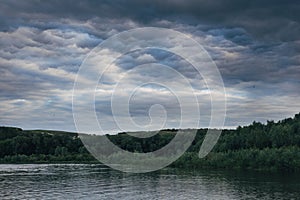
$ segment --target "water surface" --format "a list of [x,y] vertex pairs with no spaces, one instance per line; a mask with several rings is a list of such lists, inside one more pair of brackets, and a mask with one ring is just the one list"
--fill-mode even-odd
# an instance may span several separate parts
[[263,173],[253,172],[204,170],[190,171],[184,170],[166,169],[156,172],[141,174],[131,174],[118,172],[100,164],[46,164],[44,165],[0,165],[0,189],[1,187],[0,199],[124,199],[128,200],[133,199],[226,199],[300,199],[300,176],[296,174]]

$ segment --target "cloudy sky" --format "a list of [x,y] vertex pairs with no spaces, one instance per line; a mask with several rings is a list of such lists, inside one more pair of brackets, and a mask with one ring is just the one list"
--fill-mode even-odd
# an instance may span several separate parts
[[[0,10],[0,126],[16,126],[26,129],[52,129],[74,131],[75,127],[72,112],[72,93],[75,80],[81,65],[92,49],[115,34],[135,28],[150,27],[168,28],[186,34],[204,47],[218,68],[223,79],[227,96],[227,110],[225,126],[231,128],[240,125],[246,125],[254,121],[278,120],[287,117],[291,117],[300,111],[300,4],[297,0],[291,1],[267,0],[263,1],[217,0],[192,0],[182,1],[178,0],[160,1],[153,0],[79,1],[29,1],[1,0]],[[159,49],[143,49],[120,56],[113,64],[107,76],[100,80],[96,88],[95,101],[96,113],[103,128],[108,131],[117,131],[115,118],[125,122],[127,118],[120,112],[124,107],[122,103],[129,95],[131,103],[126,104],[135,123],[144,126],[154,109],[154,116],[168,119],[167,127],[177,127],[180,120],[180,108],[184,107],[192,113],[194,104],[185,100],[181,106],[176,95],[188,100],[190,96],[183,80],[169,71],[175,70],[186,78],[196,91],[197,97],[201,104],[202,126],[207,126],[210,113],[209,92],[203,80],[188,62],[179,56]],[[112,111],[111,100],[114,88],[119,81],[121,86],[119,92],[115,94],[117,114]],[[171,66],[160,70],[151,64],[148,68],[138,68],[139,65],[154,63]],[[84,84],[90,77],[78,75],[78,80]],[[185,125],[193,124],[196,117],[191,114]],[[170,90],[162,85],[170,85],[175,88],[175,96]],[[128,89],[144,84],[133,93]],[[83,111],[87,102],[80,102],[80,107]],[[154,80],[155,84],[145,84]],[[122,130],[131,128],[124,126]],[[160,106],[166,107],[164,111]]]

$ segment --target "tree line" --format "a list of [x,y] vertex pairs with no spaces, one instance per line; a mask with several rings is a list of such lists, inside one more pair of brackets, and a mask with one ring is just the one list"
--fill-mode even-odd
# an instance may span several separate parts
[[[269,121],[265,124],[255,121],[250,125],[242,127],[240,126],[234,130],[223,130],[221,136],[213,150],[209,155],[202,159],[198,159],[198,152],[208,129],[199,129],[193,142],[186,153],[179,159],[171,165],[171,167],[190,168],[231,168],[265,170],[296,171],[300,171],[300,113],[291,118],[284,119],[277,122]],[[76,133],[56,131],[38,130],[23,130],[19,128],[9,127],[0,127],[0,163],[38,163],[61,162],[83,163],[90,162],[97,162],[89,153],[84,146]],[[174,137],[177,131],[174,129],[163,130],[154,136],[147,138],[139,138],[131,136],[125,133],[120,133],[116,135],[106,135],[110,140],[121,148],[128,151],[135,152],[151,152],[159,149],[169,143]]]

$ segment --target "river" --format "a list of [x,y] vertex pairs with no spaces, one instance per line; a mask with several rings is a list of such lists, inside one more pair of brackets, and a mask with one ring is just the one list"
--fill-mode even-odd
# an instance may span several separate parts
[[155,172],[140,174],[135,174],[123,173],[111,169],[103,165],[97,164],[25,164],[23,165],[0,165],[0,189],[1,187],[0,199],[97,199],[126,199],[124,200],[136,199],[226,199],[300,199],[300,175],[294,174],[266,173],[243,171],[200,170],[185,170],[165,169]]

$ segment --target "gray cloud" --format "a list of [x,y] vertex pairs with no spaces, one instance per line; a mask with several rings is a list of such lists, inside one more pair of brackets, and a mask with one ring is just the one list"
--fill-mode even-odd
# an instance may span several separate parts
[[[151,24],[154,20],[167,19],[173,21],[177,21],[196,25],[200,23],[209,25],[222,26],[241,27],[245,28],[248,32],[265,39],[273,39],[287,41],[299,39],[299,32],[300,28],[299,21],[300,16],[298,11],[300,7],[298,1],[294,0],[283,1],[277,0],[264,0],[262,1],[256,0],[249,2],[242,2],[238,0],[218,0],[214,1],[200,0],[177,1],[179,0],[167,1],[147,0],[142,2],[138,0],[126,1],[119,0],[115,1],[96,1],[92,0],[75,3],[68,0],[63,2],[55,0],[43,2],[33,0],[24,2],[14,1],[7,1],[2,3],[1,8],[3,17],[13,18],[24,23],[35,20],[40,21],[46,20],[52,22],[62,18],[66,18],[82,20],[86,21],[96,17],[102,18],[119,19],[128,18],[143,24]],[[5,20],[2,24],[3,27],[10,26]]]
[[[131,1],[80,1],[76,3],[72,1],[13,1],[2,1],[0,7],[0,109],[1,113],[0,124],[20,126],[26,128],[50,128],[68,130],[74,130],[71,106],[72,88],[78,69],[88,52],[104,40],[113,35],[122,31],[137,27],[150,26],[170,28],[187,34],[200,43],[209,53],[219,68],[228,92],[228,111],[227,126],[232,127],[242,124],[246,124],[254,120],[279,119],[293,114],[299,111],[300,65],[300,15],[298,11],[300,7],[298,1],[256,0],[247,2],[236,0],[223,0],[209,1],[205,0],[167,1],[148,0],[144,1],[135,0]],[[121,70],[125,71],[141,64],[156,62],[170,66],[186,76],[191,80],[199,79],[192,68],[185,61],[170,53],[157,50],[130,52],[115,63]],[[143,96],[136,100],[136,106],[131,108],[132,115],[140,116],[149,105],[149,98]],[[104,98],[95,102],[99,107],[99,114],[111,115],[109,103]],[[107,77],[106,82],[107,88],[116,77]],[[168,98],[158,98],[161,104],[168,104]],[[160,73],[161,79],[172,79],[166,74]],[[143,81],[143,76],[135,74],[134,79]],[[175,112],[176,108],[171,106],[167,109]],[[153,76],[155,72],[149,71],[147,75]],[[209,105],[203,109],[208,113]],[[108,130],[111,125],[106,125]]]

